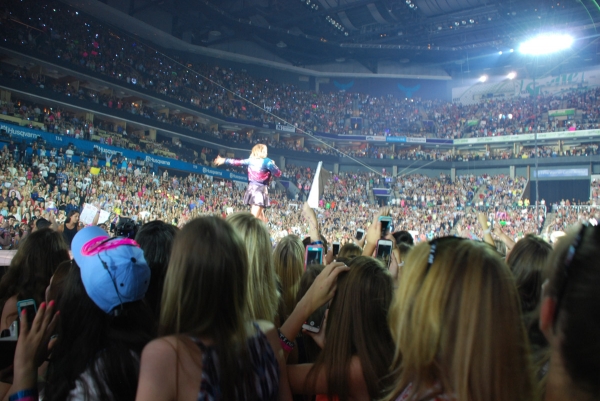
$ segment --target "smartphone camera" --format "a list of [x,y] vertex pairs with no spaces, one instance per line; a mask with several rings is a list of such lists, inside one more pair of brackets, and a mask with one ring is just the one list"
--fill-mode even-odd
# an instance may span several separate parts
[[310,265],[315,265],[322,264],[323,258],[323,247],[320,245],[310,245],[306,247],[305,260],[305,268]]
[[334,257],[338,255],[340,251],[340,243],[338,242],[334,242],[332,252]]
[[392,218],[388,216],[381,216],[380,215],[379,220],[381,224],[381,238],[383,238],[392,231]]
[[[17,302],[18,313],[21,317],[22,310],[26,310],[26,315],[28,323],[28,327],[31,328],[37,311],[35,300],[31,299],[20,301]],[[20,326],[18,331],[20,332]],[[16,320],[19,322],[21,320]]]
[[389,266],[391,261],[391,255],[393,247],[393,244],[391,240],[379,240],[377,243],[376,253],[376,257],[380,259],[384,262],[386,266]]
[[319,308],[309,316],[307,320],[301,327],[306,330],[314,333],[318,333],[321,329],[325,316],[326,312],[328,308],[328,302]]

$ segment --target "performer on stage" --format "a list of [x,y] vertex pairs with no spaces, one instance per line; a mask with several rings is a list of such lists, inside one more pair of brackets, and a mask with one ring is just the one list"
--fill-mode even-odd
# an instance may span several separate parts
[[225,158],[218,156],[213,162],[218,166],[225,164],[233,166],[248,166],[248,176],[249,182],[247,190],[244,196],[244,203],[251,206],[251,213],[257,218],[266,223],[268,222],[263,210],[271,205],[268,194],[268,186],[273,176],[277,177],[281,177],[281,172],[272,159],[267,158],[267,146],[263,144],[257,144],[252,149],[250,158],[242,160]]

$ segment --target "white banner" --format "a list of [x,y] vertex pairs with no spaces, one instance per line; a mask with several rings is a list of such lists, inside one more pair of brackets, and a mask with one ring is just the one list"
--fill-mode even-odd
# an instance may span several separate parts
[[[80,221],[86,225],[91,225],[99,209],[97,207],[87,203],[85,203],[83,209],[80,214]],[[104,223],[110,218],[110,213],[101,209],[100,214],[98,221],[98,225]]]
[[493,82],[479,83],[473,85],[454,88],[452,90],[452,96],[453,102],[460,103],[464,105],[474,104],[489,98],[490,94],[493,98],[499,97],[504,100],[511,97],[530,96],[534,94],[534,92],[539,93],[557,94],[575,89],[582,89],[600,86],[600,69],[594,69],[580,72],[567,73],[556,76],[550,76],[536,79],[535,87],[532,79],[503,79],[499,81],[489,80]]
[[321,171],[322,166],[322,162],[319,162],[315,173],[313,181],[307,201],[310,207],[314,209],[318,208],[319,204],[319,179]]
[[407,137],[406,140],[407,143],[426,143],[426,138],[412,137]]
[[295,133],[295,129],[296,130],[294,126],[278,124],[276,124],[276,130],[281,131],[293,133]]

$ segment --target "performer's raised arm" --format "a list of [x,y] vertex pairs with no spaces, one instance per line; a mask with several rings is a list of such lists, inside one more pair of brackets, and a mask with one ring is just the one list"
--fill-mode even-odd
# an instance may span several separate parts
[[218,155],[214,162],[215,165],[220,166],[224,164],[234,166],[246,166],[250,163],[250,159],[238,159],[224,158]]

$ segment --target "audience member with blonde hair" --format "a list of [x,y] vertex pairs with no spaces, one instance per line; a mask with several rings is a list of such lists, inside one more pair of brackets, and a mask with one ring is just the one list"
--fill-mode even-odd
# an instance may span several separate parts
[[280,324],[284,322],[288,315],[292,312],[296,305],[296,299],[300,283],[304,270],[304,247],[301,240],[296,235],[289,235],[281,239],[277,245],[273,253],[273,257],[275,272],[278,276],[281,287],[281,292],[282,302],[280,302],[283,308],[279,313],[279,320]]
[[385,400],[424,400],[447,399],[459,401],[529,401],[534,399],[533,379],[529,356],[529,346],[521,318],[518,293],[512,274],[495,250],[487,244],[454,237],[447,237],[416,245],[408,255],[394,302],[389,315],[390,326],[396,346],[390,373],[395,381]]
[[265,224],[248,212],[240,212],[228,216],[226,220],[230,223],[236,232],[243,240],[247,254],[248,267],[247,292],[247,307],[251,318],[257,320],[266,320],[270,322],[275,322],[279,299],[277,291],[277,281],[271,253],[272,247],[268,230]]

